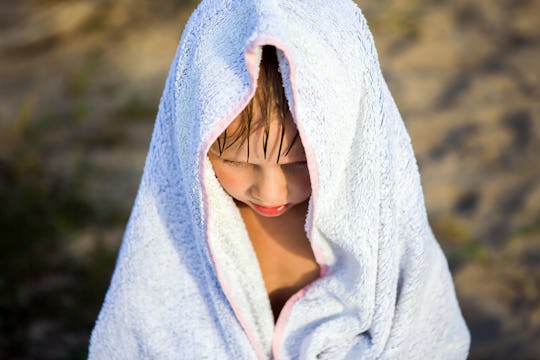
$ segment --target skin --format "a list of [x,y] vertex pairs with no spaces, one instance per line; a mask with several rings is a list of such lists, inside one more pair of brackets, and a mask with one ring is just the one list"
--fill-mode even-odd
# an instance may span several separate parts
[[[240,145],[240,140],[223,152],[220,157],[215,145],[211,148],[208,154],[216,175],[224,190],[238,202],[249,207],[260,216],[267,217],[283,216],[296,206],[307,201],[311,193],[311,188],[305,155],[300,141],[296,141],[287,155],[282,155],[287,147],[283,146],[279,163],[277,163],[281,128],[278,121],[274,121],[270,128],[266,158],[262,147],[263,129],[259,129],[249,136],[250,152],[249,161],[247,161],[247,141]],[[287,121],[283,143],[289,146],[297,130],[292,121]],[[285,212],[275,215],[260,211],[260,207],[274,208],[286,205]],[[227,133],[233,133],[241,120],[237,118],[228,128]]]
[[[281,155],[277,164],[281,130],[280,121],[272,120],[269,132],[267,152],[265,158],[262,143],[264,131],[261,127],[249,136],[250,146],[249,162],[247,159],[247,139],[242,145],[239,141],[219,155],[217,143],[212,146],[208,154],[217,178],[223,188],[235,201],[245,224],[262,272],[275,320],[286,302],[293,294],[318,277],[321,270],[315,259],[304,229],[304,226],[311,189],[309,174],[302,142],[298,138],[285,157],[285,153],[296,134],[296,125],[290,119],[285,122],[285,132]],[[257,205],[271,208],[286,205],[286,209],[275,215],[260,211]],[[241,120],[238,116],[228,128],[227,132],[233,135]],[[255,113],[253,124],[257,124],[259,114]]]

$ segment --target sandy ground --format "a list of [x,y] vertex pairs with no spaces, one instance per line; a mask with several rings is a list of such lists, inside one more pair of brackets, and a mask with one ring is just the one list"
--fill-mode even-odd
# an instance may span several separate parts
[[[10,247],[4,254],[0,289],[11,293],[0,298],[2,315],[0,357],[35,358],[84,358],[87,338],[99,306],[139,181],[165,76],[185,22],[197,1],[150,0],[98,1],[24,1],[14,3],[0,2],[0,197],[6,207],[0,224],[9,228]],[[471,359],[540,359],[540,166],[537,158],[540,153],[540,0],[467,0],[444,1],[412,0],[407,2],[359,1],[373,30],[383,70],[413,140],[419,162],[431,224],[448,257],[462,307],[473,336]],[[71,317],[83,313],[84,322],[60,319],[51,304],[51,312],[31,310],[35,304],[54,302],[60,292]],[[56,247],[55,257],[42,263],[37,260],[46,249],[34,244],[46,238]],[[82,289],[81,279],[85,279],[95,291]],[[51,200],[63,205],[43,210]],[[34,264],[34,271],[21,267],[20,263]]]

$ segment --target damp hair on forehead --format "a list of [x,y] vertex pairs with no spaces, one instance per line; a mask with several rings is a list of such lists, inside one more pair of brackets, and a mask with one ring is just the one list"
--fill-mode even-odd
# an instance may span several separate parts
[[[232,133],[226,129],[217,139],[213,146],[220,156],[229,148],[237,142],[241,145],[247,141],[246,162],[249,162],[250,150],[250,136],[253,132],[262,128],[263,132],[261,144],[263,150],[264,158],[266,159],[269,135],[272,118],[277,117],[280,127],[280,133],[279,148],[276,162],[279,163],[280,157],[288,154],[299,137],[298,129],[289,144],[284,144],[286,125],[291,123],[286,120],[293,119],[285,95],[281,74],[278,69],[278,61],[276,53],[276,48],[272,46],[263,46],[262,51],[262,57],[260,65],[260,70],[254,97],[243,110],[240,115],[240,123],[236,130]],[[254,105],[259,107],[260,118],[254,120]]]

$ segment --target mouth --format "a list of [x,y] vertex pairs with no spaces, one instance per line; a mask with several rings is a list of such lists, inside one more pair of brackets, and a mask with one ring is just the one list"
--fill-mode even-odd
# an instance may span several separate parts
[[276,216],[280,215],[286,211],[288,207],[288,205],[287,204],[274,207],[266,207],[252,203],[251,204],[261,215],[268,216]]

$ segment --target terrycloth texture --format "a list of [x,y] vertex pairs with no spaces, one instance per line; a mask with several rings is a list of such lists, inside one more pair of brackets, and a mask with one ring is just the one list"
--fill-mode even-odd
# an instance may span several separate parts
[[[140,187],[125,234],[112,281],[91,338],[90,359],[309,359],[465,359],[469,348],[469,332],[460,313],[447,263],[428,225],[418,170],[407,133],[381,73],[373,40],[360,10],[350,0],[203,0],[188,22],[166,83]],[[289,103],[305,149],[313,188],[305,228],[317,260],[322,267],[322,277],[290,298],[275,325],[257,260],[240,215],[231,198],[221,189],[206,155],[210,145],[248,103],[255,90],[262,44],[275,45]]]

